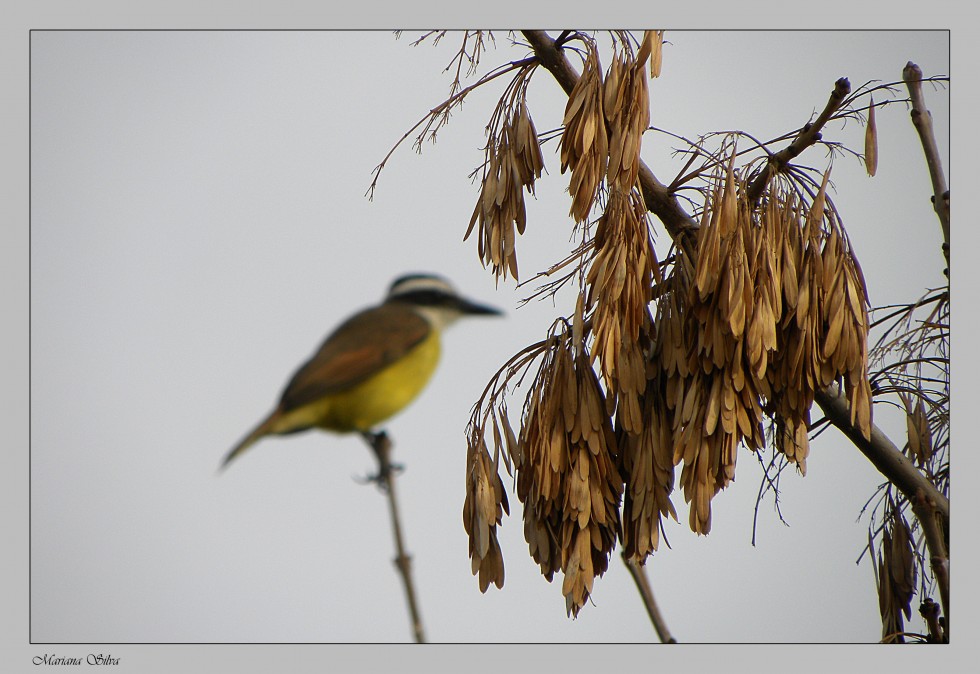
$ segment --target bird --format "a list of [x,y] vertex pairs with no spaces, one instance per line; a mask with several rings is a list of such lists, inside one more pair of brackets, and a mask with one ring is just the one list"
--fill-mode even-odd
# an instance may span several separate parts
[[383,302],[354,314],[336,328],[305,363],[298,368],[285,387],[274,410],[226,454],[221,464],[222,469],[262,438],[272,435],[286,435],[313,429],[320,429],[340,433],[361,433],[373,448],[377,426],[408,406],[425,387],[435,370],[440,356],[442,331],[463,316],[491,316],[503,314],[499,309],[462,298],[445,278],[428,272],[402,275],[393,281]]

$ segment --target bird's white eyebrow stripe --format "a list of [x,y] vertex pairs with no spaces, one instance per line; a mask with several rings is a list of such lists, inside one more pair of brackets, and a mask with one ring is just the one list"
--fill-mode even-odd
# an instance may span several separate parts
[[391,288],[388,297],[400,296],[419,291],[431,291],[443,293],[452,296],[456,295],[454,288],[447,282],[441,279],[430,277],[407,278]]

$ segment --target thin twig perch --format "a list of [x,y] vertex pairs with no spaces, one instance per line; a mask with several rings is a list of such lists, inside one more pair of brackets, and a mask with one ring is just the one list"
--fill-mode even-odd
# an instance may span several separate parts
[[383,491],[387,494],[397,555],[394,560],[403,582],[415,639],[416,643],[425,643],[424,630],[415,593],[411,572],[411,558],[405,551],[400,520],[398,504],[395,491],[394,467],[390,460],[392,443],[385,432],[374,434],[366,433],[362,436],[377,456],[379,464],[379,471],[377,481]]

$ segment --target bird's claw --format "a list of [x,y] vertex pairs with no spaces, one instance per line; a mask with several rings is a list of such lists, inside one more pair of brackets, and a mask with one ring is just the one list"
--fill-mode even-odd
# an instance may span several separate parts
[[377,473],[370,473],[364,476],[354,476],[353,478],[357,483],[365,485],[375,483],[381,490],[387,490],[387,486],[391,477],[402,473],[405,469],[403,464],[395,463],[391,463],[384,467],[380,468]]

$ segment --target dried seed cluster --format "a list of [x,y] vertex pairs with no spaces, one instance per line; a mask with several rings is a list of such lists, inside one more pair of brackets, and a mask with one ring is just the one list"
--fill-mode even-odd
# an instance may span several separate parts
[[[751,165],[740,176],[733,142],[727,140],[706,191],[696,247],[676,251],[666,280],[655,253],[645,204],[637,182],[641,136],[650,123],[646,60],[659,59],[662,32],[647,31],[637,53],[625,42],[603,78],[594,41],[586,40],[582,74],[568,98],[560,149],[562,173],[570,169],[571,214],[585,235],[581,247],[555,270],[578,260],[579,295],[574,316],[545,341],[518,354],[493,379],[471,418],[464,518],[473,570],[483,590],[503,583],[504,571],[496,530],[508,505],[498,474],[500,457],[515,478],[516,495],[523,505],[524,531],[531,555],[549,582],[560,570],[567,611],[575,616],[592,594],[594,579],[605,571],[618,536],[629,560],[642,563],[659,545],[663,517],[678,518],[671,500],[678,466],[691,529],[703,535],[710,531],[712,498],[734,479],[737,449],[742,444],[756,451],[765,445],[764,420],[773,421],[772,444],[805,473],[811,408],[815,391],[843,381],[855,425],[870,438],[871,399],[867,373],[867,295],[863,277],[826,190],[828,174],[819,186],[794,173],[773,175],[761,201],[748,196]],[[525,230],[523,195],[541,174],[540,148],[521,94],[506,115],[497,109],[481,195],[466,235],[480,222],[480,255],[497,273],[517,276],[513,229]],[[506,413],[507,382],[539,356],[543,359],[528,391],[519,432],[515,434]],[[495,449],[491,458],[484,435],[489,424]],[[588,223],[598,203],[603,209],[593,226]],[[920,445],[929,442],[915,423]]]
[[566,104],[563,122],[565,128],[560,143],[561,172],[571,171],[569,191],[572,202],[569,214],[579,223],[588,219],[597,196],[600,185],[606,174],[609,149],[603,106],[602,78],[597,51],[593,43],[588,43],[588,49],[582,72],[571,93]]
[[905,518],[895,511],[891,521],[883,530],[881,547],[875,574],[878,586],[879,606],[883,629],[882,636],[884,640],[890,640],[904,632],[903,613],[906,621],[911,618],[911,599],[915,591],[916,575],[911,531]]
[[662,50],[664,34],[664,30],[650,30],[645,32],[643,45],[638,55],[638,59],[641,63],[644,58],[646,49],[649,49],[650,53],[649,57],[650,63],[650,78],[659,78],[662,68]]
[[659,56],[662,33],[648,31],[635,59],[629,49],[617,53],[604,79],[600,77],[596,52],[589,50],[581,78],[570,95],[565,114],[565,132],[562,138],[562,169],[571,168],[572,217],[581,222],[589,217],[604,172],[607,195],[604,210],[597,223],[593,243],[595,254],[586,276],[587,302],[593,340],[593,359],[597,359],[608,394],[606,415],[615,414],[622,454],[620,458],[624,483],[623,540],[628,554],[641,559],[658,547],[660,514],[676,515],[668,497],[673,485],[673,467],[663,428],[655,423],[656,413],[643,395],[647,387],[647,364],[656,330],[649,309],[654,286],[661,281],[659,265],[651,239],[646,207],[637,186],[642,136],[649,125],[649,95],[644,64],[653,52]]
[[595,253],[585,281],[588,288],[586,308],[591,314],[594,345],[593,357],[598,359],[610,399],[610,414],[615,406],[627,431],[640,431],[640,397],[646,385],[646,368],[642,342],[651,338],[652,321],[648,308],[654,284],[660,277],[659,266],[650,236],[650,229],[637,181],[642,136],[649,124],[649,100],[645,64],[657,42],[655,32],[647,31],[636,58],[630,48],[617,52],[604,80],[601,76],[595,46],[590,44],[581,77],[571,93],[565,112],[565,131],[562,137],[562,169],[571,168],[572,217],[584,222],[592,212],[600,183],[605,179],[607,197],[592,243]]
[[593,357],[599,360],[604,382],[616,404],[622,424],[629,432],[640,432],[641,426],[640,397],[646,387],[646,359],[642,348],[651,340],[653,327],[649,309],[654,280],[660,278],[659,266],[650,236],[650,231],[642,198],[636,190],[627,193],[615,186],[610,192],[604,212],[597,224],[594,245],[596,254],[586,277],[588,292],[586,306],[591,312],[594,346]]
[[594,578],[607,570],[609,557],[620,531],[619,508],[623,484],[618,471],[616,442],[602,390],[586,355],[581,352],[574,354],[567,330],[544,359],[528,395],[528,406],[515,453],[511,458],[516,471],[516,492],[524,507],[524,531],[531,555],[549,582],[557,570],[564,574],[562,589],[569,614],[577,614],[591,593]]
[[757,450],[764,445],[763,417],[775,419],[775,446],[805,472],[808,449],[809,412],[815,391],[843,377],[855,423],[870,437],[870,389],[867,378],[867,309],[863,279],[840,227],[825,198],[826,177],[810,209],[804,209],[794,192],[777,180],[765,206],[752,212],[745,194],[746,185],[735,178],[733,153],[725,169],[717,174],[703,214],[692,279],[680,263],[670,278],[671,296],[660,303],[656,360],[661,366],[662,388],[650,388],[652,394],[662,391],[673,434],[673,463],[684,463],[680,480],[690,507],[689,526],[699,534],[710,531],[710,503],[713,496],[733,479],[738,444]]
[[609,138],[608,145],[607,184],[611,190],[617,187],[628,193],[636,184],[640,163],[640,149],[642,136],[649,125],[649,95],[646,75],[645,62],[633,59],[629,52],[618,52],[614,58],[602,84],[603,109]]
[[481,592],[485,592],[492,582],[499,590],[504,584],[504,571],[503,560],[496,533],[496,529],[505,512],[509,515],[509,506],[503,485],[482,436],[477,443],[470,443],[467,454],[467,479],[463,513],[464,528],[469,538],[469,552],[473,575],[478,575]]
[[603,179],[611,191],[617,188],[627,194],[634,189],[640,164],[639,153],[643,134],[649,125],[649,95],[645,69],[646,62],[656,41],[652,31],[648,31],[638,57],[634,57],[630,49],[616,54],[605,78],[602,77],[596,45],[589,41],[582,73],[569,96],[563,119],[565,128],[561,138],[561,171],[571,170],[569,190],[572,201],[570,214],[578,223],[588,220],[596,201]]
[[625,479],[623,513],[623,540],[624,552],[629,559],[641,562],[658,549],[662,517],[668,516],[677,521],[678,517],[670,498],[674,485],[673,432],[668,411],[665,407],[663,391],[652,389],[659,385],[659,380],[650,379],[648,392],[641,398],[642,416],[639,431],[627,432],[619,418],[617,422],[623,472]]
[[495,276],[519,278],[515,242],[515,230],[523,235],[526,225],[524,189],[533,194],[534,181],[541,176],[544,164],[536,130],[529,114],[521,89],[517,102],[511,107],[496,112],[495,119],[502,115],[502,121],[496,131],[491,133],[486,150],[487,158],[479,196],[464,238],[468,238],[478,222],[478,252],[484,265],[490,265]]
[[905,393],[898,393],[906,410],[907,433],[909,450],[916,463],[922,468],[932,457],[934,453],[934,447],[927,410],[922,396],[915,396]]
[[860,429],[865,438],[870,438],[871,420],[871,395],[867,369],[868,300],[863,274],[847,243],[846,235],[825,195],[828,171],[812,204],[806,209],[793,195],[773,189],[766,220],[783,224],[772,230],[774,250],[781,250],[780,275],[784,309],[778,327],[780,348],[766,378],[769,386],[761,389],[771,405],[779,429],[775,437],[777,448],[797,463],[804,474],[808,445],[805,425],[809,425],[809,412],[815,391],[827,387],[842,378],[851,411],[851,422]]

